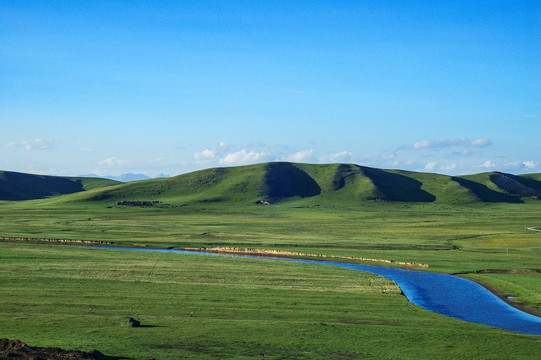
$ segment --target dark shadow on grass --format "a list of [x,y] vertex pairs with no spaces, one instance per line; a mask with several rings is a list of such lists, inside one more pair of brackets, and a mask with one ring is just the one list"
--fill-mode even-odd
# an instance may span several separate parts
[[69,194],[83,191],[84,189],[80,180],[72,180],[67,178],[41,175],[35,175],[13,172],[3,172],[3,176],[0,179],[0,200],[7,200],[11,201],[18,200],[23,200],[40,199],[58,195]]
[[501,189],[513,195],[534,197],[535,196],[541,196],[541,182],[535,180],[509,174],[502,173],[498,172],[490,176],[490,180],[494,183]]
[[415,179],[402,175],[393,173],[380,169],[365,167],[360,167],[364,173],[375,185],[382,195],[383,200],[409,202],[433,202],[436,200],[436,196],[426,191],[421,189],[422,183]]
[[519,197],[509,195],[495,191],[490,189],[485,185],[472,181],[457,177],[450,178],[464,187],[468,189],[483,202],[490,202],[494,203],[498,202],[511,203],[524,203]]
[[337,169],[333,178],[332,187],[333,190],[335,191],[339,190],[344,187],[348,178],[356,176],[353,168],[352,165],[346,164],[340,164],[337,168]]
[[296,167],[293,164],[284,162],[275,162],[267,165],[266,171],[260,191],[261,195],[271,202],[276,202],[286,198],[298,196],[302,198],[316,196],[321,193],[321,189],[314,179],[310,177],[307,173]]

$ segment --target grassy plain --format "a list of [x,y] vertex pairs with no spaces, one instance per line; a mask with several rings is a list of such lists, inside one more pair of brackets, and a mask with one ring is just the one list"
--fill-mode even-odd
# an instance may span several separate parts
[[[113,251],[61,245],[0,242],[0,336],[20,339],[34,346],[55,346],[85,350],[97,349],[108,355],[132,358],[253,358],[263,351],[266,358],[344,359],[349,358],[404,359],[422,358],[531,359],[541,354],[541,338],[459,321],[426,311],[410,304],[392,283],[372,274],[312,265],[186,255]],[[426,263],[430,272],[465,273],[496,269],[503,274],[487,273],[464,274],[490,285],[526,304],[532,311],[541,310],[541,233],[527,230],[528,226],[541,226],[540,207],[537,202],[460,206],[375,202],[358,207],[295,206],[291,204],[264,206],[222,206],[218,204],[164,208],[109,208],[102,203],[94,205],[56,204],[54,199],[0,204],[0,236],[109,241],[121,246],[136,244],[162,248],[229,246],[288,250],[309,253],[342,255]],[[131,329],[120,328],[120,323],[125,316],[137,317],[146,327]]]

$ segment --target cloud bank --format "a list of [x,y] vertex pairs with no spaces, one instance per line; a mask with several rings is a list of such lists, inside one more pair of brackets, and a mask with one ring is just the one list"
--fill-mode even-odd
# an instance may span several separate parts
[[313,152],[314,152],[311,148],[310,150],[306,150],[297,152],[286,156],[279,159],[279,160],[283,161],[296,162],[305,162],[310,161],[313,157]]
[[9,147],[20,147],[24,148],[29,151],[34,150],[47,150],[54,149],[56,146],[56,142],[37,138],[37,139],[18,142],[10,142],[6,144]]
[[479,148],[486,147],[492,145],[491,140],[484,138],[482,138],[471,140],[467,138],[462,138],[460,139],[434,140],[425,140],[415,143],[411,145],[406,145],[399,148],[401,150],[421,150],[425,149],[436,150],[452,147],[475,147]]
[[353,157],[353,156],[352,152],[346,151],[341,151],[343,152],[335,153],[331,153],[320,158],[320,162],[327,163],[348,162],[350,162]]
[[228,154],[223,158],[219,160],[219,164],[224,165],[238,165],[242,164],[258,162],[268,160],[272,153],[266,152],[262,152],[248,151],[245,149],[240,150],[240,151]]
[[535,169],[539,167],[540,163],[539,161],[525,161],[522,163],[526,168],[531,169]]

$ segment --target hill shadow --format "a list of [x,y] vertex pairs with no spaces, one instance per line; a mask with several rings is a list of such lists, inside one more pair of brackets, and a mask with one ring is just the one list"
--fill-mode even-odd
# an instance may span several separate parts
[[518,197],[505,194],[492,190],[485,185],[472,181],[457,177],[451,177],[452,180],[458,183],[462,186],[468,189],[478,197],[481,201],[486,202],[493,202],[516,203],[522,203],[523,201]]
[[339,190],[344,187],[347,179],[356,175],[352,166],[348,164],[339,164],[333,178],[332,185],[331,183],[332,190],[336,191]]
[[498,172],[490,176],[490,180],[495,184],[501,189],[513,195],[524,196],[541,196],[541,182],[536,180],[513,175],[504,173]]
[[60,177],[50,176],[32,175],[14,172],[4,172],[3,176],[0,180],[0,200],[29,200],[46,198],[51,196],[69,194],[84,191],[83,184],[79,181],[75,181]]
[[436,200],[436,196],[426,191],[421,189],[422,183],[415,179],[403,175],[391,173],[380,169],[365,167],[360,167],[363,172],[374,184],[382,194],[384,200],[392,201],[413,202],[433,202]]
[[321,193],[321,189],[315,180],[306,173],[290,163],[282,162],[276,162],[267,164],[260,193],[270,201],[279,201],[285,198],[297,196],[304,198],[316,196]]

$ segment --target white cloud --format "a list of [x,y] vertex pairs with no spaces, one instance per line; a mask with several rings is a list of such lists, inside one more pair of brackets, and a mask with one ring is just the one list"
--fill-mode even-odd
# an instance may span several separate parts
[[434,170],[436,166],[438,163],[437,161],[434,161],[427,163],[424,168],[424,170],[426,170],[430,171]]
[[302,162],[309,161],[313,156],[313,150],[307,150],[303,151],[300,151],[293,154],[290,154],[285,157],[281,158],[280,160],[293,162]]
[[200,152],[197,152],[193,154],[193,158],[198,162],[203,163],[208,162],[215,159],[226,152],[230,149],[230,146],[224,142],[220,142],[220,144],[204,150]]
[[438,140],[425,140],[417,142],[412,145],[408,145],[400,147],[400,149],[420,150],[425,149],[429,149],[436,150],[444,148],[459,146],[464,147],[486,147],[492,145],[491,141],[485,138],[481,138],[472,140],[465,138],[460,139],[449,139],[440,141]]
[[476,167],[492,168],[496,166],[496,164],[490,160],[487,160],[486,162],[481,165],[480,165]]
[[132,162],[132,160],[125,160],[117,159],[116,157],[112,157],[98,162],[98,165],[105,165],[111,167],[118,166],[122,166],[128,164]]
[[325,163],[346,162],[351,161],[353,155],[351,152],[345,151],[341,151],[343,152],[329,154],[320,158],[320,161]]
[[440,166],[440,169],[444,171],[450,171],[454,170],[457,166],[456,163],[453,163],[453,164],[445,166]]
[[267,152],[246,151],[246,149],[236,152],[227,154],[225,157],[219,160],[219,164],[226,165],[243,164],[256,162],[261,161],[268,159],[271,154]]
[[193,156],[195,160],[210,160],[215,158],[216,156],[216,150],[206,149],[201,152],[195,152]]
[[491,145],[491,144],[490,140],[484,138],[480,138],[472,141],[468,144],[466,143],[470,140],[466,140],[466,142],[465,146],[480,147],[485,147]]
[[428,140],[423,140],[425,141],[418,142],[414,144],[413,144],[412,148],[417,150],[418,149],[422,149],[431,147],[434,143],[434,141]]
[[10,142],[6,144],[7,146],[12,147],[22,147],[29,151],[32,150],[49,150],[55,148],[56,144],[56,142],[42,139],[35,139],[33,140],[28,140],[20,142]]
[[214,147],[220,149],[220,151],[227,151],[230,147],[227,143],[223,142],[219,142],[221,143],[216,147]]
[[540,163],[537,161],[524,161],[522,164],[529,169],[534,169],[538,167]]

